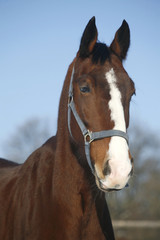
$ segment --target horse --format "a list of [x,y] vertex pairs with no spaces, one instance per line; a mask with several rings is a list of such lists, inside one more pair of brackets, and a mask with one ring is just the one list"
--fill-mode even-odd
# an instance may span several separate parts
[[98,41],[98,33],[95,21],[95,16],[88,23],[82,35],[78,52],[68,68],[60,98],[57,133],[39,148],[33,152],[23,164],[14,164],[1,159],[0,170],[0,239],[7,240],[101,240],[114,240],[114,233],[108,208],[105,196],[106,192],[114,191],[118,191],[126,186],[133,171],[133,160],[129,151],[127,130],[129,123],[129,107],[131,98],[135,91],[134,83],[125,70],[123,66],[123,61],[126,57],[130,43],[130,30],[127,22],[123,20],[122,24],[115,34],[113,41],[109,46]]

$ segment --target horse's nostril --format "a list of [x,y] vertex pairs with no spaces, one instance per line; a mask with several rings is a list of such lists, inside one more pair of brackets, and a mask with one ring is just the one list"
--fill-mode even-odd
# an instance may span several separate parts
[[111,173],[111,169],[109,165],[109,160],[107,160],[104,167],[103,172],[103,173],[105,176],[110,174]]

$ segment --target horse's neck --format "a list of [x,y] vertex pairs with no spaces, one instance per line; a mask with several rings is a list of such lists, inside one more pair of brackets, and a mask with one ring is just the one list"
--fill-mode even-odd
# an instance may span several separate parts
[[[72,185],[76,184],[81,185],[77,183],[78,181],[85,182],[85,185],[89,184],[89,183],[86,178],[86,169],[88,166],[85,169],[81,166],[80,165],[78,161],[80,155],[84,157],[84,153],[83,149],[77,150],[74,144],[74,148],[73,150],[73,145],[71,142],[71,137],[68,128],[68,102],[69,86],[72,72],[76,59],[74,59],[72,63],[71,63],[67,72],[62,91],[60,101],[59,107],[58,122],[57,137],[57,141],[55,157],[55,163],[56,161],[55,168],[58,169],[59,167],[59,170],[53,172],[57,175],[57,171],[59,172],[63,171],[63,176],[62,178],[64,182],[66,177],[66,181],[69,182],[74,179],[76,181],[72,181]],[[93,175],[90,173],[89,171],[89,175]]]
[[[66,134],[65,130],[63,133],[63,137],[60,137],[60,139],[57,139],[57,144],[55,154],[55,160],[53,177],[57,182],[57,178],[59,179],[59,183],[61,183],[61,190],[65,192],[67,189],[67,192],[71,191],[71,195],[75,192],[77,193],[84,183],[85,175],[84,170],[79,164],[75,155],[72,150],[72,148],[70,142],[68,138],[68,133]],[[56,181],[55,184],[56,186]]]

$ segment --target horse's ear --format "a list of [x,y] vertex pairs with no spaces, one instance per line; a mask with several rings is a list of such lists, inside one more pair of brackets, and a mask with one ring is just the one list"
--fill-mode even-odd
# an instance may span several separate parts
[[85,58],[89,56],[92,51],[97,40],[97,36],[98,34],[97,29],[95,23],[95,17],[92,17],[88,23],[83,33],[80,44],[79,52],[78,52],[80,57],[83,58]]
[[116,55],[120,57],[121,60],[125,59],[127,54],[128,49],[130,44],[130,30],[128,24],[124,19],[123,22],[121,26],[117,31],[115,35],[115,37],[113,41],[110,46],[110,48]]

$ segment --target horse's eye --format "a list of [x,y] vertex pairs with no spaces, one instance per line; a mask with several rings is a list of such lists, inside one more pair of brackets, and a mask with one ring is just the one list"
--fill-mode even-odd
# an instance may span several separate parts
[[89,86],[82,86],[84,87],[80,87],[80,91],[83,93],[89,93],[90,91],[90,90]]

